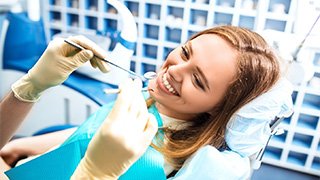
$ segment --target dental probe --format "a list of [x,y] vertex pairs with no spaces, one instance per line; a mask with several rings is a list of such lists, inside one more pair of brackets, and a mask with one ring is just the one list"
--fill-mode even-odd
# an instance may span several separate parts
[[[142,81],[146,81],[151,80],[134,72],[126,69],[106,59],[100,57],[94,54],[94,57],[98,57],[97,58],[106,62],[118,68],[127,72],[132,75],[139,77]],[[69,40],[67,40],[65,39],[64,41],[69,44],[73,46],[82,50],[85,50],[85,48]]]
[[[118,94],[120,91],[120,89],[104,89],[104,92],[107,94]],[[148,89],[147,87],[143,88],[142,87],[141,91],[146,91],[151,90],[152,92],[152,89]]]
[[307,34],[303,40],[299,45],[293,54],[293,60],[296,61],[297,61],[297,56],[301,49],[308,36],[309,36],[312,30],[316,24],[320,17],[320,14],[315,21]]

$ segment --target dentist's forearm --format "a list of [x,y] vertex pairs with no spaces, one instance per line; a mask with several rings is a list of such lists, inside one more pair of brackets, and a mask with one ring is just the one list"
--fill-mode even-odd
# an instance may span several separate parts
[[1,101],[0,106],[0,149],[7,143],[14,134],[14,133],[21,124],[32,108],[34,104],[34,103],[19,101],[14,95],[12,91]]
[[0,156],[0,179],[3,180],[9,180],[8,177],[3,173],[7,170],[11,168],[4,162],[4,161]]

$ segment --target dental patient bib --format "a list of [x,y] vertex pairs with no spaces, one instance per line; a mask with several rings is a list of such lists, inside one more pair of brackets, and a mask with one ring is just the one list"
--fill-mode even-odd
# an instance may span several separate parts
[[[29,180],[41,179],[52,180],[69,180],[78,165],[83,157],[87,149],[87,147],[91,139],[102,123],[106,118],[113,107],[114,103],[111,103],[102,107],[95,113],[88,118],[65,142],[58,148],[26,163],[16,167],[6,172],[6,175],[11,179],[20,180],[18,179]],[[164,160],[162,154],[157,151],[153,148],[149,147],[142,157],[135,162],[129,169],[129,170],[118,179],[123,180],[137,180],[135,179],[144,180],[160,180],[167,179],[163,169]],[[155,105],[150,105],[149,112],[156,116],[160,128],[163,125]]]

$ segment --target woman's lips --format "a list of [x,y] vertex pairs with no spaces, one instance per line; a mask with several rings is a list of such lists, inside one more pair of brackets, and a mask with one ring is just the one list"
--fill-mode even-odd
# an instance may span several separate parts
[[163,72],[163,73],[159,75],[157,81],[158,79],[158,83],[160,90],[161,90],[165,93],[171,95],[177,96],[179,95],[173,86],[171,82],[170,84],[170,80],[167,79],[168,76],[167,76],[166,72]]

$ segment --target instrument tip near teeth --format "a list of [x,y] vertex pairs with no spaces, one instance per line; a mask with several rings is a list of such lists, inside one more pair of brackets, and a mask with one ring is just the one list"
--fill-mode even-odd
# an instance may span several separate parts
[[[104,92],[107,94],[116,94],[120,93],[120,89],[104,89]],[[152,91],[152,92],[155,90],[146,87],[144,88],[142,88],[141,91]]]
[[148,80],[149,80],[153,79],[157,77],[157,74],[155,72],[151,71],[150,72],[146,72],[144,75],[144,77]]

